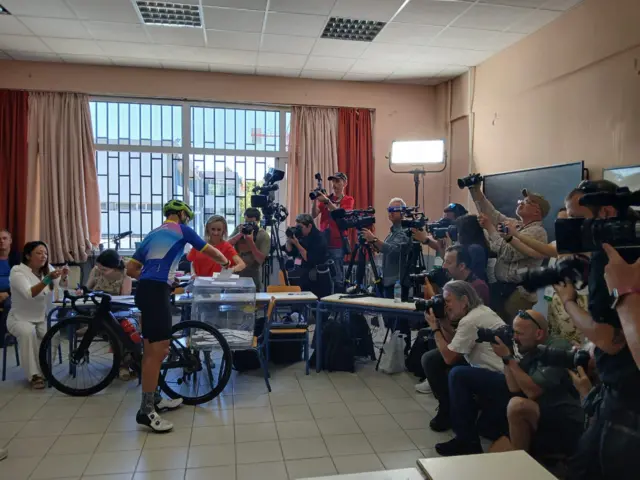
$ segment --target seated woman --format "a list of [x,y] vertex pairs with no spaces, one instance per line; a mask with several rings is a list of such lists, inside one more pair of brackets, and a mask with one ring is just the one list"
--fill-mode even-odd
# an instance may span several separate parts
[[[237,252],[231,244],[226,241],[228,230],[227,222],[223,216],[215,215],[208,219],[205,225],[205,237],[210,245],[215,247],[222,252],[229,262],[228,268],[232,268],[233,273],[241,272],[245,267],[245,264]],[[221,272],[222,266],[195,249],[191,249],[186,257],[191,263],[192,274],[199,276],[211,277],[214,273]]]
[[69,271],[67,266],[55,270],[48,262],[48,247],[43,241],[27,242],[24,247],[22,258],[22,263],[13,267],[10,273],[10,284],[12,295],[12,307],[7,318],[7,327],[10,334],[17,338],[20,354],[20,361],[33,389],[43,389],[45,385],[39,363],[39,350],[41,341],[47,330],[45,315],[48,304],[51,300],[54,287],[58,284],[65,288]]

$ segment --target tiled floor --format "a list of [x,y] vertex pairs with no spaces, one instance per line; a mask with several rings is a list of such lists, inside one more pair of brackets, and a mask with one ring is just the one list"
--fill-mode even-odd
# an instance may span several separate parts
[[53,389],[33,393],[21,380],[21,369],[10,368],[10,379],[0,385],[0,443],[9,447],[9,457],[0,463],[0,478],[10,480],[35,479],[148,480],[200,479],[249,480],[283,480],[332,474],[361,472],[415,466],[416,459],[432,456],[435,443],[449,439],[450,435],[433,433],[427,426],[435,411],[435,401],[431,395],[416,395],[413,388],[416,378],[407,373],[390,376],[374,371],[373,363],[359,365],[356,374],[340,373],[304,375],[303,364],[298,364],[272,372],[272,393],[268,395],[262,378],[257,375],[235,375],[223,395],[208,404],[183,408],[165,415],[176,425],[174,431],[165,435],[150,434],[135,424],[134,416],[139,404],[140,389],[135,381],[128,383],[117,381],[105,392],[88,398],[67,398]]

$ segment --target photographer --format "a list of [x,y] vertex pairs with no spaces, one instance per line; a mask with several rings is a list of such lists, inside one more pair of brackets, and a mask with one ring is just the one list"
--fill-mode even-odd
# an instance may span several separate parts
[[[256,286],[256,291],[262,291],[262,265],[269,254],[270,246],[270,239],[268,234],[264,229],[259,227],[261,215],[260,210],[256,208],[250,207],[245,210],[244,217],[244,224],[236,227],[228,241],[237,251],[246,266],[239,274],[240,277],[248,277],[253,279]],[[243,233],[243,230],[247,232],[252,229],[252,233]]]
[[[533,310],[519,312],[513,322],[514,335],[513,339],[523,357],[518,361],[514,358],[512,350],[498,338],[492,346],[495,353],[502,358],[505,365],[504,370],[509,390],[512,394],[519,395],[509,401],[507,412],[510,442],[513,450],[524,450],[535,455],[558,455],[569,456],[573,453],[584,430],[585,417],[580,402],[579,395],[573,385],[572,379],[565,368],[547,365],[546,357],[552,354],[570,352],[572,345],[564,339],[557,339],[549,336],[548,325],[543,315]],[[542,345],[559,351],[542,351],[538,347]]]
[[469,266],[472,264],[471,256],[468,248],[463,245],[455,245],[448,248],[445,253],[443,267],[452,279],[465,281],[470,284],[476,291],[482,300],[484,305],[489,305],[490,301],[490,293],[489,288],[486,282],[475,275]]
[[314,219],[320,214],[320,230],[327,236],[329,257],[333,260],[336,268],[335,287],[335,292],[342,292],[344,289],[344,259],[346,247],[345,242],[348,240],[342,234],[335,221],[331,216],[331,212],[337,209],[353,210],[355,202],[354,197],[344,194],[348,179],[346,174],[339,172],[334,175],[327,178],[332,184],[333,193],[328,196],[321,192],[317,192],[316,201],[313,202],[311,214]]
[[[481,214],[479,218],[481,226],[487,230],[491,250],[498,255],[495,268],[496,283],[492,285],[492,308],[507,322],[511,322],[519,310],[530,309],[537,301],[536,292],[530,293],[517,285],[521,280],[520,270],[542,266],[542,260],[522,253],[511,245],[512,237],[508,236],[503,238],[497,230],[497,225],[513,219],[507,217],[498,211],[485,196],[481,190],[479,184],[475,184],[468,188]],[[519,201],[515,212],[522,222],[519,231],[521,236],[527,235],[543,243],[547,243],[547,234],[541,222],[550,211],[550,204],[543,196],[529,192],[523,188],[522,193],[524,199]]]
[[[442,256],[444,251],[451,244],[446,242],[450,241],[448,238],[439,240],[430,235],[424,230],[413,230],[415,240],[427,245],[428,247],[433,249],[437,254]],[[442,218],[436,223],[441,223],[443,227],[454,224],[457,219],[465,215],[468,213],[465,207],[460,204],[452,203],[445,207]]]
[[454,221],[463,216],[468,214],[468,212],[464,206],[460,204],[456,203],[452,203],[446,206],[443,212],[444,212],[444,218]]
[[320,298],[331,293],[331,281],[318,275],[318,266],[324,264],[328,259],[328,249],[325,235],[318,230],[311,215],[307,214],[301,214],[296,217],[296,226],[293,230],[293,235],[288,236],[285,246],[286,251],[293,256],[299,256],[301,259],[301,269],[303,270],[301,280],[301,289],[307,291],[311,291]]
[[[450,389],[450,369],[456,365],[467,365],[489,372],[502,372],[502,365],[500,358],[496,356],[488,343],[476,343],[478,327],[492,329],[504,326],[504,322],[489,307],[482,305],[482,301],[474,289],[469,283],[457,280],[448,282],[443,289],[445,306],[443,318],[437,318],[432,309],[424,316],[434,333],[437,349],[429,351],[422,356],[422,363],[425,375],[433,393],[439,402],[437,413],[430,423],[431,429],[438,432],[446,431],[451,428],[453,418],[449,414],[455,392]],[[486,376],[487,386],[497,390],[502,388],[499,380],[502,374]],[[502,377],[502,382],[505,391],[507,387]],[[452,327],[457,323],[456,333]],[[446,445],[443,451],[447,451]]]
[[[594,355],[602,385],[597,395],[593,396],[584,408],[594,412],[593,421],[581,439],[576,452],[569,465],[569,479],[600,478],[635,479],[640,468],[640,457],[637,453],[640,449],[640,373],[627,344],[618,313],[612,307],[611,299],[604,275],[608,260],[607,253],[601,250],[593,253],[590,260],[588,282],[589,296],[588,313],[577,304],[577,293],[573,285],[569,283],[554,286],[564,305],[576,325],[596,346]],[[614,206],[581,206],[580,199],[587,193],[617,193],[617,185],[607,181],[586,181],[571,192],[564,201],[570,218],[605,218],[616,217],[620,213]],[[638,257],[638,249],[623,249],[619,255],[627,262],[635,262]]]

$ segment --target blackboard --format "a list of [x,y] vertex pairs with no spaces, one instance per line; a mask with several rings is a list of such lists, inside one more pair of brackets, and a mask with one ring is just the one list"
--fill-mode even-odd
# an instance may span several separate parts
[[515,212],[518,199],[522,199],[522,189],[526,188],[532,193],[539,193],[548,200],[551,206],[550,212],[544,220],[544,225],[548,233],[548,238],[551,243],[555,238],[554,224],[557,212],[564,204],[565,197],[572,189],[576,188],[583,178],[584,162],[577,162],[567,164],[494,174],[484,175],[484,193],[494,206],[502,213],[510,217],[516,218]]

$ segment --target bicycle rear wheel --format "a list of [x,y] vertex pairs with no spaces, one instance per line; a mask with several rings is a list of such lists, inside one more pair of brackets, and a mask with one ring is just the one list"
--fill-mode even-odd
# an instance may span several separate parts
[[89,396],[102,390],[110,384],[117,375],[121,357],[120,344],[114,331],[106,325],[99,322],[94,317],[76,316],[59,321],[50,328],[43,338],[39,352],[39,361],[43,375],[49,384],[61,392],[73,396]]
[[170,398],[182,398],[186,405],[195,405],[207,402],[219,395],[227,385],[232,371],[232,352],[227,342],[221,333],[213,327],[205,323],[197,321],[184,321],[173,326],[169,354],[162,364],[159,381],[159,386]]

